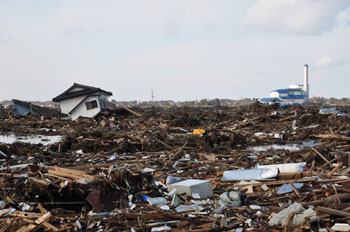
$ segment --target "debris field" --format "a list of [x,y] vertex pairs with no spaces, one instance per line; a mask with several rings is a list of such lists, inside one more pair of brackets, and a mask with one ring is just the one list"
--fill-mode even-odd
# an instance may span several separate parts
[[93,118],[80,118],[74,121],[48,116],[9,117],[5,114],[1,114],[0,133],[0,155],[1,159],[0,174],[1,193],[0,210],[0,231],[350,231],[350,121],[349,108],[342,109],[343,114],[321,114],[318,106],[290,107],[264,106],[256,103],[248,106],[236,107],[149,107],[119,108],[115,110],[102,112]]

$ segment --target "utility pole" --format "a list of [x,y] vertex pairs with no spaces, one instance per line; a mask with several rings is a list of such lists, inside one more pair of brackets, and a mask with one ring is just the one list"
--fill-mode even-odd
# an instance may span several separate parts
[[154,90],[151,90],[151,95],[152,103],[154,100],[154,96],[155,98],[154,94]]

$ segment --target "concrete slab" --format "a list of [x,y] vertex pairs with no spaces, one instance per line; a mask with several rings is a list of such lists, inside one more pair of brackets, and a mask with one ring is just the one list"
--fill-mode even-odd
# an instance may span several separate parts
[[192,194],[198,194],[202,199],[207,198],[213,195],[212,188],[210,181],[206,180],[192,179],[188,179],[190,180],[187,180],[175,183],[168,186],[168,191],[171,191],[176,188],[176,192],[179,194],[185,193],[188,195],[192,196]]

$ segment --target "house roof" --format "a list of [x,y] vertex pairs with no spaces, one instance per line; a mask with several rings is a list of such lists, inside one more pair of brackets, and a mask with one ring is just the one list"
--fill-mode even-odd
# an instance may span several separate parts
[[[72,86],[61,94],[54,98],[52,100],[56,102],[59,101],[66,99],[72,98],[84,95],[86,95],[98,92],[102,92],[106,94],[107,95],[111,96],[113,95],[112,93],[101,89],[96,87],[89,86],[76,83],[74,83],[73,86]],[[83,89],[81,90],[71,92],[72,89],[76,87],[81,88]]]
[[272,92],[284,93],[288,93],[288,89],[279,89],[271,91]]
[[15,99],[12,100],[12,101],[15,105],[19,105],[30,108],[34,111],[38,113],[39,115],[50,116],[54,116],[59,115],[59,111],[55,109],[52,109],[47,107],[43,107],[36,105],[33,104],[29,102],[22,101]]
[[301,91],[304,89],[300,88],[289,88],[285,89],[279,89],[271,91],[272,92],[284,93],[288,93],[292,91]]
[[278,98],[262,98],[259,100],[266,102],[274,102],[272,101],[279,102],[283,102]]

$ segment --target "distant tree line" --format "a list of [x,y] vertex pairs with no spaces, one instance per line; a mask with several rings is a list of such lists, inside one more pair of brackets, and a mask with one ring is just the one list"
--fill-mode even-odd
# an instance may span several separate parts
[[204,99],[189,101],[177,101],[177,102],[169,100],[153,101],[117,101],[114,99],[110,101],[118,106],[144,106],[148,105],[161,106],[186,106],[190,107],[203,106],[217,106],[215,107],[224,106],[234,106],[247,105],[253,103],[256,99],[245,98],[240,100],[224,99],[215,98],[213,99],[204,98]]
[[323,104],[340,105],[350,105],[350,98],[339,98],[330,97],[332,98],[317,97],[314,97],[310,98],[310,103],[319,104]]

